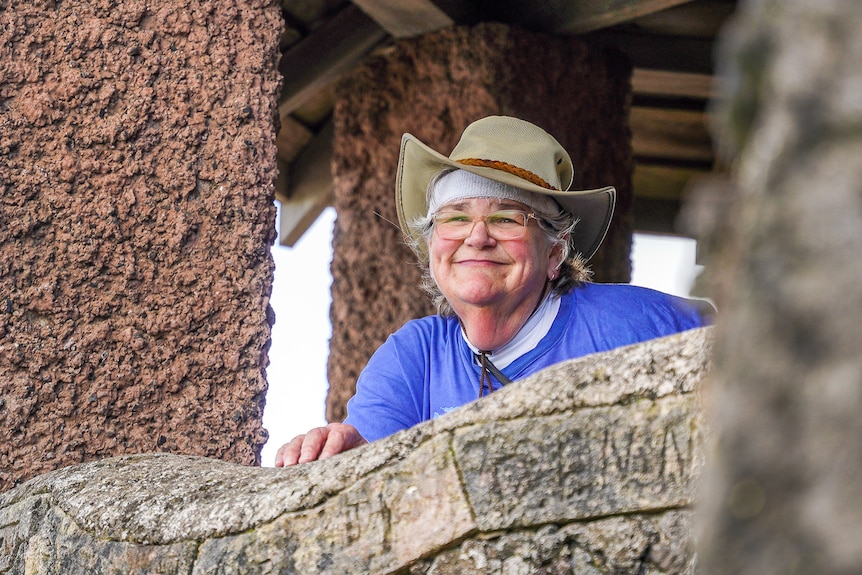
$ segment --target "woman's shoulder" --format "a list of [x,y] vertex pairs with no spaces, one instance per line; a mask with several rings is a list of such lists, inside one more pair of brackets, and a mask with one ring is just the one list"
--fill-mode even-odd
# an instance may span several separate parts
[[449,329],[454,325],[458,325],[458,319],[454,316],[445,316],[435,314],[407,320],[400,329],[416,329],[420,330],[427,329]]
[[690,299],[670,294],[650,288],[628,284],[612,283],[605,284],[585,282],[568,293],[570,300],[576,306],[609,312],[613,310],[630,317],[647,317],[664,314],[689,317],[693,324],[707,323],[714,313],[714,308],[706,301]]
[[389,337],[399,340],[432,339],[447,337],[453,333],[458,333],[460,330],[460,325],[456,317],[452,317],[436,315],[430,315],[407,321]]
[[685,299],[650,288],[630,284],[618,283],[600,283],[584,282],[569,292],[569,293],[576,298],[605,299],[611,301],[652,300]]

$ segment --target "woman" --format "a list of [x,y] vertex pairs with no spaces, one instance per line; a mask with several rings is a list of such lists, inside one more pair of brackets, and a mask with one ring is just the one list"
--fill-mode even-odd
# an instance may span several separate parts
[[615,199],[614,187],[568,192],[573,176],[572,160],[556,139],[537,126],[512,117],[491,116],[470,124],[448,158],[428,147],[408,133],[403,136],[396,182],[396,199],[400,225],[426,270],[424,286],[434,300],[439,314],[406,323],[377,350],[358,379],[356,395],[349,401],[347,419],[299,436],[278,450],[277,467],[325,458],[440,415],[502,386],[555,363],[705,325],[705,319],[682,299],[651,290],[626,285],[589,283],[585,261],[595,253],[610,225]]

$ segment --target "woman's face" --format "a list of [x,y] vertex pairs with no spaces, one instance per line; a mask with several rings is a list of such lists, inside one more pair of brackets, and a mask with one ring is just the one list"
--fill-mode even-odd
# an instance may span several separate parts
[[[449,240],[441,238],[435,229],[428,243],[431,275],[455,312],[461,317],[466,306],[498,306],[501,311],[510,311],[525,307],[535,306],[548,278],[555,273],[560,262],[560,249],[550,246],[545,235],[534,220],[530,218],[523,238],[508,240],[498,240],[492,237],[484,220],[476,222],[469,236],[462,240]],[[520,202],[491,198],[462,199],[446,205],[444,209],[457,210],[476,216],[485,216],[503,209],[517,209],[530,213],[530,209]]]

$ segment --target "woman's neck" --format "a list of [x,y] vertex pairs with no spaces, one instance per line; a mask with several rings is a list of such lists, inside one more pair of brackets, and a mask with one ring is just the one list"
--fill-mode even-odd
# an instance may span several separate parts
[[510,342],[538,308],[545,297],[547,290],[543,289],[537,301],[527,302],[512,309],[502,309],[498,306],[471,306],[457,313],[468,340],[480,350],[490,352],[498,349]]
[[524,317],[518,316],[501,317],[494,312],[483,310],[476,310],[461,317],[461,322],[468,340],[475,346],[483,351],[492,351],[501,347],[510,341],[518,332],[525,323],[529,316]]

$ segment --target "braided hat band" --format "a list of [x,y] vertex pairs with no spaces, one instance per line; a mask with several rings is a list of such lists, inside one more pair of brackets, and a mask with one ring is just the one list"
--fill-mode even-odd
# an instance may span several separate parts
[[508,163],[500,161],[474,158],[456,159],[457,163],[465,165],[487,167],[510,173],[534,184],[550,190],[559,190],[534,173],[530,171]]

